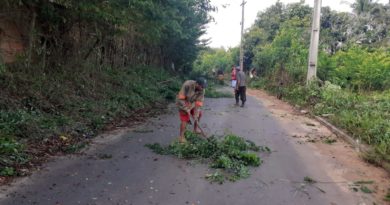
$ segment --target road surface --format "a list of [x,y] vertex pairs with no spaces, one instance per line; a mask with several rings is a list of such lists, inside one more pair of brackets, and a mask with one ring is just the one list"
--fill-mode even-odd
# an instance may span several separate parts
[[[269,154],[260,154],[264,162],[259,168],[251,168],[251,177],[237,182],[227,182],[222,185],[210,183],[204,179],[205,174],[213,172],[206,165],[193,161],[178,159],[174,157],[157,155],[143,145],[158,142],[167,145],[178,136],[179,119],[174,105],[170,105],[166,114],[156,117],[133,129],[98,137],[84,155],[69,156],[58,158],[47,164],[40,170],[35,172],[31,177],[20,179],[10,187],[1,187],[0,204],[5,205],[78,205],[181,205],[253,205],[257,204],[272,205],[312,204],[317,205],[343,205],[372,204],[370,196],[360,192],[353,192],[344,181],[336,182],[332,174],[334,165],[329,157],[319,153],[314,146],[299,143],[292,135],[292,130],[303,126],[298,121],[286,127],[276,117],[262,102],[252,97],[248,97],[248,101],[245,108],[235,107],[233,98],[206,99],[204,113],[201,123],[206,133],[220,135],[231,132],[251,140],[260,145],[268,146],[273,152]],[[306,176],[325,183],[310,185],[303,183]]]

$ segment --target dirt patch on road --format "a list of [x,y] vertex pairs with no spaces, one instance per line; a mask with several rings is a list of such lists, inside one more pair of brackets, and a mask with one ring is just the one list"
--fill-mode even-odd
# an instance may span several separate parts
[[362,187],[355,188],[356,182],[371,182],[364,186],[373,191],[372,195],[380,204],[387,203],[383,200],[390,186],[389,174],[384,170],[374,166],[366,162],[360,157],[360,153],[341,139],[336,137],[330,130],[315,120],[306,115],[302,112],[289,104],[276,98],[261,90],[256,90],[248,89],[247,94],[261,101],[262,104],[269,109],[274,117],[287,129],[289,134],[298,143],[308,146],[312,146],[319,152],[314,154],[319,154],[326,156],[328,167],[330,171],[329,175],[334,182],[343,182],[347,183],[351,190],[360,191],[364,191],[360,189]]

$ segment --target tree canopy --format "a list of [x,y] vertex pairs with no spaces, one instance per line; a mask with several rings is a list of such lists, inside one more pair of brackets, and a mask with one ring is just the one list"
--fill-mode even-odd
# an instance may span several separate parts
[[[135,0],[110,0],[106,1],[94,0],[17,0],[4,0],[0,12],[12,11],[6,18],[29,29],[24,34],[32,47],[31,53],[34,59],[46,58],[48,64],[56,62],[66,62],[86,59],[104,64],[116,65],[131,64],[152,64],[170,67],[172,63],[179,69],[189,69],[199,50],[199,38],[205,31],[204,25],[212,20],[208,13],[214,9],[209,0],[145,0],[141,1]],[[27,26],[26,19],[30,19],[33,23]]]

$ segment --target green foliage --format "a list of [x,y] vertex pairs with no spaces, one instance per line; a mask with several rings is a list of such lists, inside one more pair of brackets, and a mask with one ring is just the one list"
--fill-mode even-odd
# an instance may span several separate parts
[[12,139],[8,137],[1,137],[0,140],[0,154],[3,155],[16,154],[21,153],[23,149],[23,145]]
[[369,194],[374,192],[366,186],[361,186],[360,189],[363,193],[366,193]]
[[27,163],[29,160],[27,156],[24,151],[25,147],[20,143],[10,137],[0,137],[0,176],[13,176],[17,174],[17,171],[12,167],[15,166],[22,165]]
[[217,91],[215,88],[211,87],[209,88],[207,88],[205,92],[205,97],[212,98],[233,98],[233,94],[231,93],[221,91]]
[[302,3],[303,2],[284,5],[283,3],[277,2],[276,4],[270,7],[264,12],[259,13],[258,18],[256,22],[245,36],[245,48],[247,49],[245,55],[246,59],[245,63],[245,67],[255,67],[259,72],[257,73],[270,75],[275,73],[275,69],[291,69],[291,77],[296,78],[303,72],[303,67],[306,67],[307,55],[307,48],[309,35],[306,28],[310,25],[310,19],[311,9]]
[[28,137],[29,135],[28,131],[33,131],[33,132],[37,130],[36,118],[33,117],[38,117],[35,112],[29,112],[24,110],[10,111],[5,110],[1,110],[0,113],[0,133],[4,134],[5,135],[12,135],[20,137]]
[[211,182],[214,182],[219,184],[223,184],[225,180],[225,176],[218,171],[214,172],[216,173],[211,174],[207,174],[205,178]]
[[1,168],[0,171],[0,176],[12,176],[16,175],[16,173],[14,169],[15,168],[9,167],[3,167],[5,168]]
[[250,81],[248,86],[252,88],[265,88],[267,84],[267,80],[263,78],[258,78],[260,79],[257,79]]
[[[141,1],[131,0],[127,1],[117,0],[100,1],[96,0],[85,1],[67,0],[43,1],[28,0],[12,1],[8,0],[2,4],[0,11],[10,14],[6,18],[17,20],[16,24],[30,28],[30,26],[26,20],[34,19],[35,25],[30,31],[26,30],[23,34],[29,37],[31,48],[27,48],[21,59],[23,66],[33,64],[56,69],[71,65],[78,65],[85,61],[95,63],[96,67],[103,65],[105,66],[120,67],[124,65],[152,65],[164,67],[171,67],[172,63],[179,69],[183,71],[190,71],[192,63],[195,59],[200,48],[199,37],[205,33],[204,27],[211,19],[209,12],[216,10],[208,0],[169,0],[163,1],[145,0]],[[31,61],[30,57],[35,59]]]
[[[170,75],[162,69],[145,67],[116,69],[109,68],[103,69],[98,74],[90,68],[86,67],[82,73],[77,74],[70,70],[66,75],[60,76],[56,73],[48,74],[44,80],[39,77],[41,76],[22,73],[18,73],[13,75],[25,80],[22,81],[14,78],[7,79],[9,87],[15,86],[15,90],[8,89],[6,95],[21,90],[20,95],[25,96],[25,100],[14,102],[15,108],[11,108],[0,111],[0,133],[21,137],[40,136],[42,132],[59,131],[64,127],[72,127],[77,121],[81,122],[95,130],[99,130],[116,117],[124,117],[129,116],[132,110],[143,108],[157,101],[165,100],[166,98],[171,99],[180,87],[179,82],[169,79]],[[0,106],[6,107],[9,103],[6,98],[0,98]],[[34,86],[30,86],[29,82],[34,82]]]
[[[318,72],[320,79],[330,81],[343,87],[361,91],[384,90],[389,89],[389,53],[386,47],[386,38],[388,25],[383,25],[383,19],[389,18],[388,7],[377,3],[369,2],[362,13],[357,17],[344,13],[339,13],[332,11],[327,7],[323,8],[321,22],[321,48]],[[310,25],[311,9],[302,3],[290,4],[285,5],[279,2],[259,14],[256,22],[245,35],[245,46],[246,50],[245,57],[246,67],[255,67],[261,75],[270,81],[269,85],[276,86],[287,86],[305,83],[306,79],[307,62],[310,37],[307,29]],[[365,47],[357,47],[355,42],[364,43]],[[374,22],[370,22],[374,13],[376,17]],[[373,42],[384,42],[377,45]],[[360,23],[355,18],[362,20]],[[352,29],[356,33],[350,33]],[[366,27],[374,27],[372,29]]]
[[215,168],[219,168],[230,169],[233,167],[233,162],[228,156],[224,155],[220,155],[213,164],[212,166]]
[[307,67],[308,44],[306,40],[308,36],[306,28],[309,24],[308,17],[302,19],[295,17],[284,21],[284,23],[280,25],[279,31],[275,37],[274,35],[273,41],[269,43],[265,42],[254,47],[252,51],[254,56],[252,60],[252,65],[260,71],[258,72],[273,82],[277,87],[280,84],[287,85],[293,82],[303,82]]
[[346,51],[338,51],[334,56],[321,55],[319,69],[321,73],[320,77],[325,77],[334,83],[346,88],[348,88],[359,91],[385,90],[390,88],[390,56],[387,50],[381,49],[373,49],[369,50],[358,47],[354,47]]
[[369,194],[374,193],[374,191],[370,188],[374,182],[375,181],[369,180],[359,180],[361,181],[357,181],[350,185],[353,191],[358,192],[360,190],[361,192]]
[[172,155],[186,159],[205,159],[209,163],[211,167],[220,170],[212,174],[206,175],[207,179],[213,182],[223,183],[226,180],[235,181],[240,179],[250,177],[248,166],[256,167],[261,165],[262,161],[254,152],[264,151],[269,153],[270,149],[267,147],[259,147],[254,143],[232,134],[224,136],[223,138],[219,140],[214,136],[206,139],[198,137],[197,135],[187,131],[185,134],[188,143],[182,144],[175,142],[168,146],[164,147],[157,143],[144,145],[156,153],[164,155]]
[[313,184],[318,182],[317,181],[308,176],[305,176],[304,178],[304,182],[309,184]]
[[296,86],[283,89],[285,99],[297,105],[311,108],[314,114],[319,115],[326,115],[332,123],[345,130],[354,137],[368,144],[373,145],[374,148],[372,152],[365,157],[370,161],[379,164],[383,162],[390,162],[390,134],[390,112],[390,91],[368,94],[359,94],[344,90],[337,86],[326,82],[323,87],[319,87],[313,84],[309,87],[303,86]]
[[218,72],[216,71],[221,70],[225,72],[230,72],[232,66],[238,64],[232,59],[234,58],[233,54],[230,50],[226,51],[222,48],[216,49],[218,48],[214,48],[212,49],[208,49],[201,51],[196,60],[194,61],[193,66],[193,71],[200,74],[205,75],[212,76],[213,72]]
[[[5,164],[10,168],[24,163],[29,159],[23,150],[28,149],[30,144],[43,141],[56,139],[60,136],[65,135],[70,139],[67,143],[60,142],[46,143],[54,147],[49,149],[70,153],[77,152],[87,144],[83,140],[94,136],[100,131],[115,121],[133,116],[137,110],[148,108],[155,103],[162,102],[175,96],[180,86],[180,82],[172,78],[170,74],[163,69],[143,66],[123,68],[102,68],[98,73],[90,64],[80,68],[69,68],[63,71],[54,71],[43,75],[37,67],[35,73],[19,72],[8,70],[0,81],[0,87],[2,91],[0,95],[0,136],[8,136],[0,138],[0,164]],[[22,144],[26,144],[26,148]]]

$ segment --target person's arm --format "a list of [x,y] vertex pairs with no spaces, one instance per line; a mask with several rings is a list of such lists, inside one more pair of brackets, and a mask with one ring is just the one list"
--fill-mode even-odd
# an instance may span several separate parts
[[201,107],[203,107],[204,100],[204,96],[205,92],[204,89],[201,94],[196,98],[194,110],[194,114],[195,120],[199,120],[199,115]]
[[188,85],[184,85],[186,86],[183,86],[179,93],[177,98],[177,102],[179,109],[184,111],[188,113],[190,112],[191,108],[191,106],[189,102],[187,101],[188,97],[189,89],[190,89]]

